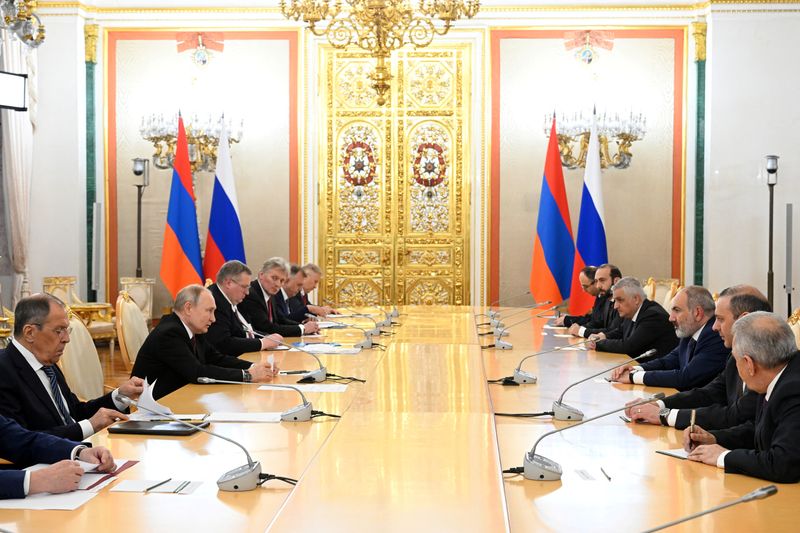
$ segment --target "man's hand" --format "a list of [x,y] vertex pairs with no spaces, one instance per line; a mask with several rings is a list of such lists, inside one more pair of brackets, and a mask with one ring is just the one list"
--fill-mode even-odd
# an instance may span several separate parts
[[629,376],[631,372],[631,366],[625,366],[623,367],[619,367],[613,370],[611,376],[611,380],[616,382],[625,383],[630,383]]
[[711,465],[716,466],[718,458],[724,452],[728,449],[716,444],[699,445],[689,453],[688,458],[690,460],[700,462]]
[[602,333],[593,334],[589,336],[587,346],[592,350],[596,349],[596,344],[598,341],[605,340],[605,334],[601,332]]
[[276,348],[284,338],[278,334],[272,334],[261,339],[261,350],[268,350]]
[[78,485],[83,474],[83,470],[76,461],[67,460],[63,460],[47,467],[31,472],[29,484],[29,495],[46,492],[55,494],[69,492],[77,489]]
[[705,445],[716,444],[716,439],[714,435],[696,425],[685,428],[683,436],[683,447],[687,452],[691,452],[696,447],[700,445]]
[[561,315],[554,320],[554,326],[558,326],[560,327],[564,325],[565,315]]
[[119,393],[131,399],[136,400],[140,396],[143,391],[144,380],[138,377],[131,377],[129,380],[123,383],[118,387]]
[[[660,408],[655,403],[649,403],[645,404],[641,404],[625,410],[626,415],[634,421],[640,423],[646,423],[656,425],[661,425],[659,415]],[[635,401],[629,403],[635,403]]]
[[577,324],[572,324],[568,329],[568,333],[574,336],[581,336],[580,333],[580,328],[581,326]]
[[270,382],[278,374],[280,369],[277,365],[272,366],[265,363],[260,362],[258,363],[253,363],[249,369],[249,371],[252,377],[252,381],[259,383]]
[[128,416],[116,410],[105,408],[100,408],[89,420],[95,432],[97,432],[120,420],[124,421],[128,420]]
[[309,320],[303,324],[304,334],[311,334],[315,333],[319,331],[319,325],[317,321],[313,320]]
[[113,472],[116,468],[114,460],[110,451],[104,447],[100,446],[98,447],[86,448],[81,451],[78,456],[79,459],[85,462],[93,464],[98,464],[97,471],[104,472]]

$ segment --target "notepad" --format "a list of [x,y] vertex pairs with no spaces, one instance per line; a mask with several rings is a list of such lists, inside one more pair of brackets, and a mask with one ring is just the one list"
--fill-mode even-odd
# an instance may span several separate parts
[[42,510],[74,510],[80,507],[96,496],[99,493],[85,490],[58,494],[43,493],[26,496],[26,498],[0,500],[0,509]]
[[689,452],[688,452],[682,448],[677,449],[663,450],[656,450],[656,453],[662,454],[681,459],[687,459]]

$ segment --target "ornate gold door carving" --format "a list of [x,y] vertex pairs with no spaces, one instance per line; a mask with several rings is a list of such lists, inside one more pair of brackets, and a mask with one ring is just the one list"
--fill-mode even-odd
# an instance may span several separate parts
[[324,114],[321,133],[320,189],[320,256],[325,275],[321,296],[344,305],[409,304],[463,304],[469,302],[469,149],[469,43],[396,53],[392,60],[392,104],[379,109],[368,77],[373,61],[363,54],[323,48],[321,60],[324,71],[321,90]]

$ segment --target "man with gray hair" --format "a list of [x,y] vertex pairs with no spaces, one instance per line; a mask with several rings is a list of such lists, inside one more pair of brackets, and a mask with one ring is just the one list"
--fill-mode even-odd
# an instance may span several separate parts
[[681,391],[704,385],[721,372],[725,365],[729,352],[725,347],[721,338],[713,328],[715,321],[714,315],[715,307],[714,301],[709,291],[700,286],[689,286],[678,291],[670,304],[669,319],[674,326],[676,335],[680,340],[678,346],[665,356],[643,363],[639,366],[628,366],[617,368],[612,374],[612,381],[675,388]]
[[733,428],[708,432],[697,425],[688,427],[684,433],[684,447],[689,452],[688,459],[724,468],[726,473],[738,473],[780,483],[794,483],[800,481],[800,361],[794,336],[786,321],[773,313],[755,312],[738,319],[733,327],[733,355],[740,376],[748,388],[762,395],[757,405],[754,421]]
[[650,359],[670,353],[678,343],[674,329],[670,322],[668,313],[657,303],[647,299],[641,284],[635,277],[623,277],[612,288],[614,307],[622,320],[621,325],[615,329],[591,335],[589,339],[588,347],[599,351],[623,353],[636,357],[652,348],[657,352]]
[[248,382],[269,382],[279,369],[261,362],[253,363],[231,356],[222,354],[209,343],[205,334],[214,322],[215,301],[210,291],[199,285],[189,285],[180,290],[177,294],[173,313],[164,316],[159,323],[150,333],[139,351],[131,375],[149,379],[150,384],[155,382],[153,394],[156,400],[187,384],[197,383],[200,376],[229,381]]
[[237,260],[232,260],[223,264],[216,276],[216,283],[212,284],[209,289],[214,298],[216,307],[214,323],[208,329],[207,339],[216,349],[227,355],[238,356],[245,353],[272,349],[279,345],[280,335],[257,337],[251,325],[239,310],[238,307],[249,292],[252,272],[245,264]]
[[310,313],[320,316],[326,316],[335,313],[335,308],[325,305],[314,305],[309,301],[308,294],[317,288],[322,277],[322,271],[319,266],[313,263],[308,263],[302,267],[305,275],[302,288],[295,298],[299,300],[303,305],[307,307]]

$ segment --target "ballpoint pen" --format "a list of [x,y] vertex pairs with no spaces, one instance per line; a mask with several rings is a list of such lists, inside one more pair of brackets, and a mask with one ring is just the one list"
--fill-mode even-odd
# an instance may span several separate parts
[[146,493],[150,492],[150,491],[163,485],[169,482],[172,478],[170,477],[149,487],[148,487],[143,491]]
[[690,441],[689,445],[690,449],[690,451],[694,449],[695,448],[695,444],[692,439],[691,435],[695,430],[696,412],[695,408],[691,410],[690,425],[690,436],[689,434]]

